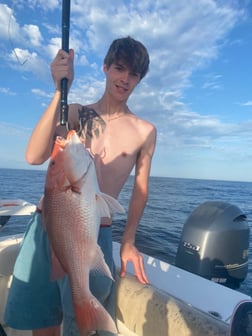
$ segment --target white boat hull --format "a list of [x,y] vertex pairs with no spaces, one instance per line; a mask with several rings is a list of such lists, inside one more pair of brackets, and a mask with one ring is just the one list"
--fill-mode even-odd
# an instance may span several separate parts
[[[228,321],[224,321],[205,312],[178,297],[182,296],[183,292],[179,292],[182,281],[177,281],[177,286],[175,283],[173,266],[154,260],[163,266],[158,270],[157,263],[153,270],[153,264],[147,262],[147,272],[150,279],[155,278],[155,283],[160,286],[161,282],[161,278],[159,278],[159,271],[164,272],[162,268],[166,270],[168,276],[166,278],[167,282],[166,286],[172,287],[176,286],[178,291],[175,296],[153,285],[148,286],[140,284],[130,273],[123,279],[117,278],[117,320],[119,331],[126,336],[150,336],[157,335],[161,336],[172,335],[228,335]],[[0,295],[1,299],[0,312],[0,323],[4,326],[3,313],[5,304],[11,282],[13,268],[16,256],[18,252],[21,236],[7,237],[0,240]],[[222,296],[220,297],[216,296],[214,300],[219,302],[220,311],[226,318],[226,314],[232,313],[232,308],[229,306],[224,309],[219,299],[228,298],[228,294],[238,301],[248,296],[241,295],[236,292],[207,281],[208,289],[213,292],[213,287],[220,290],[215,293]],[[199,287],[190,288],[190,281],[188,286],[184,283],[185,289],[192,291],[199,301],[205,300],[206,296],[200,297]],[[13,330],[9,330],[7,335],[28,335],[30,332],[18,332]],[[115,259],[118,261],[119,244],[115,243],[114,248]],[[201,282],[201,278],[196,285],[197,286]],[[206,285],[204,278],[203,284]]]
[[[147,275],[152,285],[142,285],[134,277],[132,267],[128,267],[126,277],[121,279],[117,276],[117,324],[120,335],[127,336],[211,336],[229,335],[230,320],[234,309],[240,301],[252,299],[248,296],[215,283],[149,256],[143,255]],[[4,327],[8,336],[16,335],[20,336],[31,335],[31,331],[18,331],[10,329],[4,324],[3,313],[11,282],[14,263],[19,250],[22,235],[8,236],[0,238],[0,322]],[[113,250],[116,266],[120,268],[120,261],[119,252],[121,246],[117,243],[113,243]],[[8,206],[8,215],[15,215],[15,211],[11,212],[11,206]],[[27,215],[24,211],[18,208],[18,212]],[[26,205],[30,215],[31,208]]]

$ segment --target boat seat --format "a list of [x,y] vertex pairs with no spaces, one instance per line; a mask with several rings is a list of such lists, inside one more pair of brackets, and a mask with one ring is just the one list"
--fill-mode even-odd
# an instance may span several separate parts
[[1,273],[0,275],[7,276],[8,276],[12,275],[15,262],[17,255],[19,251],[20,244],[18,242],[16,243],[5,247],[1,250],[0,257],[0,267]]
[[1,300],[0,311],[0,323],[3,324],[4,324],[3,317],[5,307],[9,290],[11,284],[12,278],[12,276],[6,276],[0,275],[0,296]]
[[6,245],[3,244],[0,255],[0,296],[2,303],[1,301],[0,312],[0,323],[2,324],[4,323],[3,318],[3,314],[8,294],[12,279],[12,275],[15,262],[20,246],[20,240],[16,239],[7,240]]

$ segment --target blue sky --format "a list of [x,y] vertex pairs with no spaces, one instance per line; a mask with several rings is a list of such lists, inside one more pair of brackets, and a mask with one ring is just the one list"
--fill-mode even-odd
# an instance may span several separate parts
[[[104,76],[102,70],[103,58],[111,41],[116,38],[129,35],[143,42],[149,50],[151,62],[150,70],[129,100],[130,109],[141,117],[149,120],[156,125],[158,132],[156,152],[154,156],[151,175],[155,176],[252,181],[252,67],[251,63],[252,45],[252,8],[250,0],[176,0],[137,0],[72,0],[71,6],[70,45],[75,51],[75,80],[68,98],[69,103],[76,102],[87,104],[95,101],[103,94],[104,84]],[[33,128],[51,99],[54,88],[51,78],[49,66],[58,49],[61,45],[61,2],[56,0],[15,0],[0,2],[0,97],[1,101],[0,118],[0,168],[39,168],[46,169],[47,163],[41,167],[31,167],[25,161],[24,154],[26,145]]]

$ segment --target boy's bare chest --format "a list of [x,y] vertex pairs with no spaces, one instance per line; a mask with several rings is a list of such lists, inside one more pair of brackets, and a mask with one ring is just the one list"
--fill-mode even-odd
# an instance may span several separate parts
[[139,149],[139,136],[132,124],[127,117],[118,118],[107,122],[93,109],[83,109],[80,114],[80,131],[79,133],[85,144],[86,148],[88,148],[94,157],[99,156],[105,164],[115,160],[130,161],[134,159]]
[[90,149],[91,153],[95,156],[99,156],[102,160],[104,164],[108,163],[112,163],[115,161],[125,163],[129,161],[134,161],[138,151],[138,146],[136,142],[130,137],[126,134],[128,133],[123,130],[115,129],[113,130],[108,126],[106,130],[100,136],[96,138],[92,138],[90,142]]

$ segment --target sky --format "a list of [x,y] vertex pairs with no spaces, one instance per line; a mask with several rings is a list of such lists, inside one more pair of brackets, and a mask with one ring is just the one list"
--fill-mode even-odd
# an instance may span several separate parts
[[[94,102],[103,94],[105,79],[102,69],[103,59],[112,40],[119,37],[130,36],[142,42],[148,49],[150,56],[150,69],[146,77],[141,81],[128,101],[129,108],[140,117],[150,121],[157,127],[157,143],[152,165],[151,176],[158,176],[243,181],[252,181],[252,43],[252,9],[251,0],[99,0],[71,0],[70,32],[70,48],[75,49],[75,79],[68,97],[68,102],[87,104]],[[50,64],[61,45],[61,20],[62,2],[57,0],[14,0],[0,2],[0,168],[46,169],[48,162],[41,166],[30,166],[25,160],[25,150],[30,134],[52,98],[54,87],[50,72]]]

